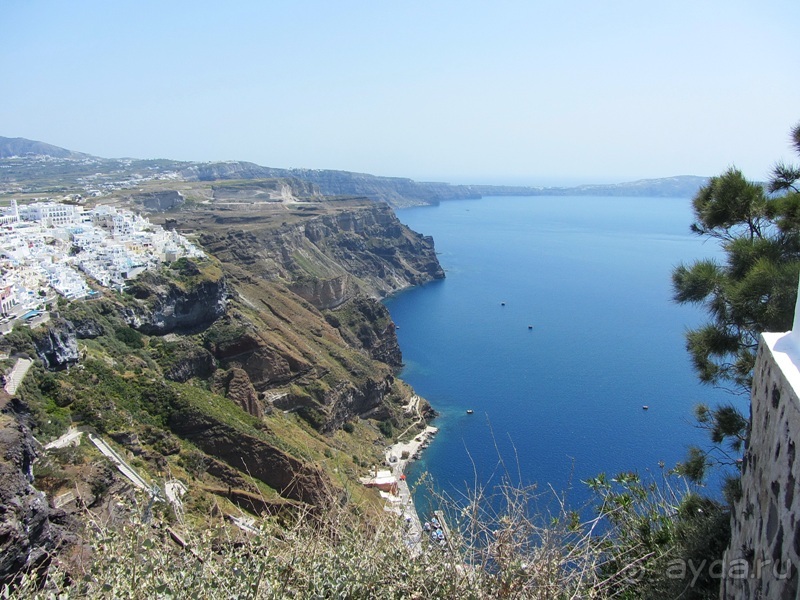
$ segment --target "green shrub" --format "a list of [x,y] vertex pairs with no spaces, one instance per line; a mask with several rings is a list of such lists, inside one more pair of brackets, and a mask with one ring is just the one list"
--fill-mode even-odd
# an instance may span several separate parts
[[394,432],[394,428],[391,422],[387,420],[388,421],[380,421],[378,425],[379,430],[385,438],[392,438]]
[[320,411],[312,407],[302,406],[296,410],[298,415],[316,430],[321,430],[326,421],[325,415]]
[[186,453],[181,453],[179,460],[179,464],[188,472],[196,477],[198,477],[207,471],[209,461],[206,455],[197,451],[190,451]]
[[117,327],[115,330],[115,337],[120,341],[124,343],[129,347],[135,349],[139,349],[144,347],[144,336],[136,330],[129,327]]
[[220,319],[204,332],[203,337],[204,344],[211,349],[216,345],[233,342],[244,336],[247,331],[245,327],[239,323],[227,321]]
[[22,326],[17,326],[9,333],[0,337],[0,349],[11,355],[18,353],[24,353],[35,357],[35,351],[33,342],[34,334],[30,328]]
[[193,277],[201,274],[200,268],[192,261],[186,257],[181,257],[170,265],[170,269],[185,277]]

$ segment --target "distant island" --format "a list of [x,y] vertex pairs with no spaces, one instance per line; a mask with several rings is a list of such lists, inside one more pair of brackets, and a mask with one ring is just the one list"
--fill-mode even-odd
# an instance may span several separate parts
[[698,176],[678,176],[612,184],[548,187],[485,185],[456,185],[439,182],[418,182],[408,178],[390,177],[336,170],[272,168],[241,161],[207,162],[191,162],[160,159],[102,158],[23,138],[0,137],[0,196],[23,193],[79,193],[83,195],[102,195],[104,186],[126,180],[133,186],[138,182],[158,180],[179,181],[249,180],[260,179],[290,179],[310,186],[321,196],[361,196],[385,202],[396,208],[420,205],[436,204],[442,201],[497,196],[608,196],[691,197],[709,178]]

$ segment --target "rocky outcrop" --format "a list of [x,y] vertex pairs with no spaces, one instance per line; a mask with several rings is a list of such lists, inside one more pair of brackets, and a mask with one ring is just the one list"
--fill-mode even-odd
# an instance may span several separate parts
[[354,288],[352,278],[346,274],[327,279],[309,278],[305,277],[288,285],[289,289],[319,309],[325,309],[336,308],[346,301]]
[[115,432],[110,434],[110,436],[114,441],[123,446],[135,456],[139,456],[144,455],[145,451],[141,444],[138,434],[134,432],[123,431],[121,432]]
[[[402,361],[390,315],[378,299],[397,290],[443,276],[430,240],[403,227],[387,206],[352,199],[329,203],[263,202],[246,214],[225,207],[226,214],[253,220],[244,226],[219,225],[215,211],[202,212],[181,224],[199,233],[203,243],[217,255],[206,261],[177,261],[165,271],[144,273],[130,284],[126,295],[108,294],[104,300],[81,304],[81,309],[62,310],[65,321],[41,337],[40,352],[52,365],[66,364],[79,353],[57,352],[79,337],[115,336],[116,341],[89,344],[84,368],[48,376],[45,401],[70,400],[56,405],[102,430],[106,423],[115,440],[135,455],[150,474],[166,468],[170,453],[192,474],[244,502],[254,478],[276,490],[285,501],[322,505],[338,494],[339,476],[332,480],[321,469],[334,449],[341,451],[341,436],[329,436],[355,417],[401,422],[406,387],[394,380],[393,371]],[[380,452],[366,440],[347,437],[345,446],[357,464],[378,459]],[[271,405],[292,409],[326,437],[317,434],[291,416],[276,421],[265,414]],[[112,501],[84,480],[79,495],[102,508]],[[235,202],[236,182],[223,191]],[[63,484],[56,481],[47,489],[55,494]],[[136,336],[123,322],[145,334]],[[370,429],[359,427],[353,436]],[[341,477],[355,476],[351,469]]]
[[224,234],[210,233],[201,236],[201,244],[224,263],[234,264],[265,280],[285,283],[296,293],[319,309],[335,307],[359,295],[381,298],[406,288],[444,277],[444,273],[437,259],[432,238],[416,233],[402,225],[387,204],[362,204],[351,208],[315,215],[311,214],[302,220],[275,227],[259,228],[251,222],[247,230],[227,230]]
[[276,202],[299,201],[310,198],[319,198],[320,194],[318,189],[313,185],[294,178],[276,179],[262,179],[239,181],[228,183],[223,182],[216,178],[217,183],[212,186],[213,197],[214,203],[227,202],[233,202],[245,204],[264,202]]
[[170,427],[174,433],[190,441],[203,451],[242,472],[263,482],[277,491],[284,498],[301,501],[314,505],[322,505],[327,501],[326,493],[329,488],[329,481],[322,471],[293,457],[263,440],[234,429],[207,416],[187,411],[174,414],[170,419]]
[[368,295],[382,297],[400,290],[444,277],[444,273],[436,257],[433,239],[412,231],[400,223],[393,211],[386,205],[380,204],[360,210],[345,211],[311,220],[303,226],[304,238],[360,281],[362,291]]
[[94,339],[103,335],[107,332],[101,323],[94,319],[88,318],[80,318],[78,319],[71,319],[71,320],[77,339],[81,340],[88,339]]
[[17,413],[9,409],[6,404],[8,398],[0,398],[0,403],[6,406],[0,416],[0,587],[22,571],[28,571],[46,567],[49,563],[56,548],[67,539],[63,526],[64,514],[50,508],[45,494],[33,487],[32,465],[37,456],[32,435]]
[[393,378],[390,376],[382,380],[367,379],[364,384],[358,387],[344,386],[332,392],[325,400],[328,414],[327,421],[322,428],[323,432],[331,432],[341,428],[343,424],[354,416],[381,419],[387,418],[389,414],[384,402],[386,397],[392,389]]
[[185,203],[185,199],[179,191],[173,190],[165,190],[134,195],[131,199],[135,202],[141,205],[144,210],[151,212],[163,212],[178,209]]
[[211,352],[224,368],[239,368],[245,371],[251,383],[259,390],[288,382],[312,370],[312,364],[294,349],[286,347],[276,340],[271,341],[259,332],[247,331],[234,339],[217,341],[209,345]]
[[384,419],[390,415],[384,401],[392,389],[394,378],[390,375],[383,379],[368,378],[358,386],[350,382],[341,382],[333,386],[311,386],[310,390],[302,393],[286,395],[275,400],[274,407],[291,412],[300,409],[311,409],[301,411],[301,415],[306,416],[313,414],[312,424],[322,433],[330,433],[340,428],[346,422],[354,417]]
[[145,272],[129,286],[136,300],[122,308],[122,315],[130,326],[148,335],[163,335],[174,331],[187,332],[207,327],[225,313],[227,302],[227,286],[224,277],[202,281],[183,288],[174,282],[150,272]]
[[79,357],[76,332],[71,322],[62,320],[54,322],[34,338],[34,343],[37,354],[47,369],[52,370],[62,369],[77,362]]
[[326,320],[332,325],[337,328],[350,345],[364,350],[372,359],[380,361],[399,369],[402,365],[402,353],[397,339],[395,325],[391,318],[388,309],[381,303],[373,299],[364,297],[358,297],[342,307],[338,310],[326,313]]
[[[351,200],[317,206],[281,224],[265,215],[262,227],[255,221],[239,229],[208,227],[200,239],[207,251],[219,259],[246,304],[261,312],[262,326],[241,328],[235,335],[222,335],[206,345],[223,368],[240,368],[246,372],[256,391],[265,393],[281,385],[278,394],[268,394],[278,409],[295,410],[320,432],[330,433],[357,415],[381,419],[393,414],[386,400],[392,386],[392,371],[403,364],[392,318],[379,299],[394,292],[444,276],[431,239],[417,234],[402,225],[388,206]],[[385,362],[384,369],[369,361]],[[196,230],[203,230],[202,223],[195,223]],[[286,394],[286,384],[294,384]]]
[[327,170],[294,169],[290,171],[294,176],[317,185],[324,195],[355,195],[368,197],[373,200],[385,202],[395,207],[436,204],[440,201],[481,197],[467,186],[458,186],[437,182],[418,182],[407,178],[385,177],[359,173]]
[[243,369],[237,368],[233,368],[225,372],[217,371],[212,384],[212,391],[230,399],[246,412],[258,418],[263,417],[264,413],[258,399],[258,395],[255,390],[247,374]]
[[194,346],[190,346],[182,350],[184,351],[178,356],[169,361],[169,365],[165,369],[164,374],[167,379],[178,382],[185,382],[197,377],[205,379],[214,373],[216,366],[214,358],[206,349]]

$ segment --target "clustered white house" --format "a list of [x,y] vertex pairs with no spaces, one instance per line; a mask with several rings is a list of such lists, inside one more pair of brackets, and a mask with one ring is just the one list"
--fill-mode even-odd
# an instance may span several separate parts
[[39,310],[57,294],[71,300],[85,298],[95,294],[88,284],[87,277],[101,286],[121,291],[126,281],[147,270],[182,257],[204,257],[204,253],[177,232],[167,231],[132,212],[101,204],[89,210],[82,206],[50,202],[37,202],[21,206],[13,199],[10,207],[0,210],[0,315],[6,320]]

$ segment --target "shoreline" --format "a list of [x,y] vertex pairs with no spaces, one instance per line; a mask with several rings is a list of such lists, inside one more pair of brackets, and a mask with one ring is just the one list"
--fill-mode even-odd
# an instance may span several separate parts
[[395,476],[399,478],[404,474],[405,468],[409,463],[417,459],[420,452],[428,446],[439,430],[436,426],[427,425],[425,429],[407,442],[397,442],[387,448],[385,454],[385,460]]
[[433,438],[439,431],[437,427],[429,425],[408,442],[397,442],[386,449],[385,460],[397,482],[397,493],[394,499],[390,494],[381,493],[387,501],[384,511],[397,513],[405,522],[404,542],[414,556],[422,552],[422,543],[423,530],[404,471],[407,465],[418,458],[421,451],[427,448]]

